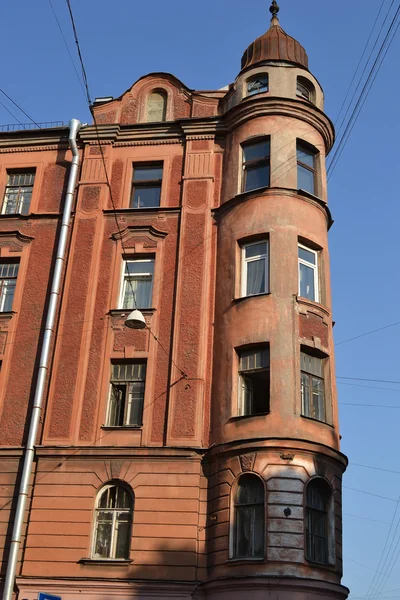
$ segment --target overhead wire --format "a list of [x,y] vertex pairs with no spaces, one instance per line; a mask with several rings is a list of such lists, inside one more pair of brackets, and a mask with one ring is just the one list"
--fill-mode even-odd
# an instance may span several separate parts
[[335,347],[361,338],[381,331],[395,326],[400,325],[400,321],[398,321],[381,327],[361,334],[344,340],[339,342],[335,343]]
[[41,129],[40,125],[25,111],[22,107],[7,94],[4,90],[0,88],[0,92],[10,101],[33,123],[40,129]]
[[[393,18],[375,59],[349,119],[331,160],[327,170],[328,179],[330,178],[338,162],[361,112],[362,108],[375,80],[374,75],[378,73],[382,65],[387,52],[391,45],[397,32],[397,28],[392,36],[392,32],[395,27],[400,11],[400,3]],[[382,54],[384,55],[381,61]]]
[[4,103],[0,101],[0,103],[3,107],[15,120],[23,129],[25,129],[25,125],[20,121],[19,120],[13,113]]

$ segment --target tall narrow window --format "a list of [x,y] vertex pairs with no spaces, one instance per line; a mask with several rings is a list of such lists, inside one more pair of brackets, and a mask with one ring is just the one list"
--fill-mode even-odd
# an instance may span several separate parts
[[318,252],[299,244],[298,249],[299,279],[299,294],[300,296],[316,302],[320,301],[318,274]]
[[307,485],[306,492],[306,557],[308,561],[324,564],[329,564],[329,523],[328,521],[329,507],[332,491],[328,483],[321,479],[314,479]]
[[0,262],[0,312],[4,312],[11,311],[13,302],[19,267],[19,263],[13,262]]
[[303,77],[298,77],[297,80],[296,95],[301,98],[310,102],[314,102],[315,89],[312,83],[307,79]]
[[266,293],[269,291],[268,270],[268,242],[266,240],[242,245],[242,269],[241,292],[241,296],[248,296]]
[[268,137],[263,140],[252,144],[247,144],[243,146],[243,170],[244,172],[243,187],[244,192],[270,185],[270,142]]
[[268,91],[268,74],[260,74],[250,78],[247,82],[247,95],[249,96],[254,95]]
[[26,171],[18,170],[8,172],[8,176],[2,208],[2,214],[28,214],[29,211],[35,175],[35,170],[28,170]]
[[301,142],[297,142],[297,170],[298,182],[297,184],[298,188],[308,192],[312,194],[316,194],[316,151],[312,148]]
[[132,189],[130,207],[135,209],[158,207],[160,204],[163,169],[162,163],[153,163],[151,164],[134,166],[132,184]]
[[302,410],[302,415],[324,422],[326,421],[326,407],[325,396],[324,373],[324,359],[312,356],[304,352],[301,352],[301,388]]
[[241,350],[239,353],[239,387],[238,410],[239,416],[247,416],[265,414],[269,412],[270,391],[270,369],[269,346],[260,348],[247,350]]
[[107,424],[110,426],[142,426],[142,421],[146,371],[146,362],[136,362],[127,364],[113,364],[111,368],[110,395]]
[[95,513],[95,521],[93,547],[92,556],[96,559],[129,559],[131,529],[133,513],[133,497],[131,493],[125,486],[119,485],[107,485],[98,497]]
[[131,309],[136,308],[143,309],[151,307],[152,297],[153,278],[154,268],[154,258],[141,258],[143,259],[129,260],[125,261],[124,273],[122,285],[122,296],[121,308],[126,309]]
[[166,92],[162,91],[154,91],[149,97],[147,103],[147,122],[161,122],[166,120],[167,98]]
[[234,521],[233,558],[264,558],[265,517],[265,512],[264,499],[265,493],[263,483],[256,475],[246,474],[240,477],[237,488],[234,500]]

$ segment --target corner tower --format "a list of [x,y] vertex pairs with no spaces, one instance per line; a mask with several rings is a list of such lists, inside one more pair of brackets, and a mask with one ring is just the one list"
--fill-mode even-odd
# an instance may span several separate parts
[[308,57],[302,45],[282,30],[278,18],[279,8],[274,0],[270,9],[272,16],[270,29],[247,48],[242,59],[241,71],[222,102],[226,129],[223,181],[220,207],[214,212],[218,230],[211,447],[207,459],[210,480],[208,537],[209,575],[207,598],[264,598],[267,592],[279,599],[347,598],[348,590],[341,585],[342,557],[341,479],[348,461],[340,451],[334,360],[328,242],[328,231],[332,223],[328,206],[325,161],[334,141],[334,127],[324,112],[323,88],[308,69]]

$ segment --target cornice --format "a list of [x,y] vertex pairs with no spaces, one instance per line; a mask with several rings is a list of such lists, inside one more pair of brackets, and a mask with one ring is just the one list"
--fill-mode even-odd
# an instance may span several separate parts
[[109,216],[115,218],[115,214],[122,216],[128,216],[136,218],[147,218],[149,215],[156,214],[159,216],[179,215],[181,211],[181,207],[153,207],[151,208],[143,208],[139,209],[135,208],[108,209],[104,209],[103,212],[104,216]]
[[37,146],[26,146],[24,140],[16,140],[11,142],[5,147],[3,146],[3,142],[0,142],[0,154],[12,153],[25,152],[56,151],[67,149],[70,148],[68,144],[39,145]]
[[224,116],[228,130],[232,131],[242,124],[251,119],[275,115],[284,116],[304,121],[316,129],[323,137],[327,154],[332,149],[335,139],[335,132],[333,123],[326,114],[315,106],[307,103],[303,103],[293,99],[278,97],[274,97],[256,98],[253,96],[232,107]]
[[124,240],[130,236],[140,234],[146,233],[150,235],[155,238],[159,238],[164,239],[168,234],[168,232],[161,231],[151,225],[149,226],[129,226],[117,233],[112,234],[111,238],[115,240]]
[[69,458],[89,458],[97,457],[100,459],[111,457],[118,457],[141,461],[145,459],[158,461],[162,458],[167,458],[181,460],[190,460],[199,461],[206,451],[201,449],[191,448],[151,447],[95,446],[35,446],[37,456],[56,457],[65,456]]

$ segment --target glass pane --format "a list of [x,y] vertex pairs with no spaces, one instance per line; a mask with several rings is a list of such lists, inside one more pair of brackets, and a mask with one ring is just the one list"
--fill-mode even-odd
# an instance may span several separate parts
[[161,180],[163,173],[163,166],[144,166],[142,167],[135,167],[134,172],[133,181],[135,182],[140,181]]
[[165,121],[166,105],[166,94],[162,92],[153,92],[150,96],[148,100],[147,107],[147,121],[150,122]]
[[127,275],[142,274],[142,275],[147,274],[152,274],[154,271],[154,260],[141,261],[137,260],[135,261],[126,261],[125,268],[125,272]]
[[314,418],[315,418],[321,421],[325,421],[325,410],[324,387],[324,381],[320,379],[314,377],[312,378],[313,392],[313,406]]
[[8,189],[5,194],[4,203],[3,214],[14,214],[17,212],[18,204],[18,189]]
[[314,167],[315,153],[310,150],[304,146],[299,144],[297,146],[297,160],[314,169]]
[[316,376],[323,380],[323,359],[316,357],[310,355],[303,352],[301,352],[301,370]]
[[241,398],[240,415],[243,416],[252,414],[252,404],[253,404],[252,400],[253,396],[252,389],[252,382],[250,378],[243,375],[240,377],[241,393]]
[[115,487],[116,491],[116,498],[115,507],[118,508],[131,508],[131,498],[130,494],[127,489],[122,486],[117,486]]
[[236,557],[247,557],[251,556],[251,507],[238,507],[236,510]]
[[144,396],[144,382],[136,382],[131,384],[130,383],[129,406],[129,413],[127,416],[127,424],[132,425],[142,425],[142,419]]
[[313,301],[316,301],[315,288],[315,269],[300,263],[299,266],[299,276],[300,278],[299,293],[301,297],[307,298]]
[[316,253],[299,246],[298,250],[299,258],[310,263],[315,265],[316,263]]
[[1,312],[7,312],[12,310],[13,299],[15,291],[16,285],[16,279],[10,280],[3,280],[1,288]]
[[266,259],[265,258],[257,260],[254,260],[247,263],[247,278],[246,295],[251,295],[265,293],[266,291],[266,279],[265,275],[266,267]]
[[297,95],[301,96],[308,100],[312,99],[311,98],[311,93],[309,89],[304,85],[299,82],[297,82]]
[[315,193],[315,179],[314,172],[309,170],[301,165],[298,165],[298,182],[297,184],[298,188],[313,194]]
[[256,350],[242,350],[240,353],[240,370],[242,371],[249,370],[257,368],[264,368],[268,367],[269,359],[269,348],[263,348]]
[[155,185],[153,186],[135,186],[133,197],[133,203],[131,200],[131,207],[136,208],[146,208],[157,207],[160,205],[161,185]]
[[117,525],[117,530],[116,534],[117,536],[115,553],[115,557],[120,559],[129,557],[130,541],[130,524],[129,515],[127,514],[125,515],[119,515]]
[[17,263],[0,263],[0,278],[6,278],[17,277],[19,268],[19,264]]
[[244,163],[255,160],[268,158],[270,154],[270,144],[269,140],[263,140],[263,141],[250,145],[244,146]]
[[250,475],[244,475],[240,477],[236,497],[236,504],[255,504],[264,503],[264,487],[261,481],[258,477],[248,474]]
[[246,259],[258,256],[265,255],[266,255],[267,251],[267,242],[261,242],[257,244],[253,244],[246,246],[245,247],[245,257]]
[[262,166],[246,167],[246,178],[245,191],[250,191],[258,188],[265,187],[269,186],[270,182],[270,169],[269,165],[260,165]]
[[309,417],[311,416],[310,411],[310,398],[309,377],[307,374],[301,373],[301,387],[302,409],[302,414]]
[[266,75],[264,76],[260,76],[257,78],[255,78],[248,82],[247,87],[247,91],[248,95],[252,95],[268,91],[268,76]]
[[122,426],[124,423],[124,414],[125,404],[126,390],[126,386],[122,385],[117,385],[111,384],[110,402],[109,415],[109,426]]
[[111,546],[112,526],[112,522],[108,522],[100,521],[100,515],[105,513],[99,513],[99,518],[97,523],[97,527],[95,543],[94,548],[94,558],[110,558],[111,554]]
[[136,307],[142,309],[151,307],[152,289],[152,276],[137,276],[137,277],[128,279],[126,277],[125,286],[125,291],[123,304],[123,308],[129,309],[135,307],[134,297],[136,301]]

